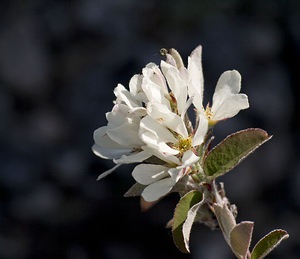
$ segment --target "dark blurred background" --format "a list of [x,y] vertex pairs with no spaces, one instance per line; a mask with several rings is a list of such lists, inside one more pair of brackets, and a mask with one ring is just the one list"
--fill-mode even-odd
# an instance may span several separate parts
[[96,176],[114,164],[95,157],[91,151],[93,131],[98,127],[106,124],[105,113],[112,108],[113,90],[118,82],[127,86],[132,75],[140,72],[145,63],[160,61],[159,48],[177,48],[184,60],[197,45],[203,45],[203,60],[206,102],[210,101],[218,77],[224,70],[237,69],[242,75],[242,92],[249,96],[250,108],[232,119],[217,125],[215,144],[230,133],[249,127],[261,127],[274,137],[229,174],[222,177],[229,198],[239,209],[238,221],[247,220],[256,221],[252,246],[265,234],[274,228],[283,228],[289,232],[290,238],[273,251],[268,258],[300,258],[300,185],[299,136],[300,7],[300,2],[296,0],[230,0],[220,1],[146,0],[78,0],[74,1],[58,0],[0,1],[0,234],[0,259],[112,259],[135,258],[139,259],[200,258],[210,259],[233,258],[220,232],[212,231],[201,225],[194,225],[191,237],[191,255],[181,254],[173,244],[170,231],[165,229],[165,224],[172,216],[178,197],[172,194],[147,212],[140,211],[138,198],[122,198],[124,194],[134,182],[130,175],[132,166],[123,166],[114,174],[97,183]]

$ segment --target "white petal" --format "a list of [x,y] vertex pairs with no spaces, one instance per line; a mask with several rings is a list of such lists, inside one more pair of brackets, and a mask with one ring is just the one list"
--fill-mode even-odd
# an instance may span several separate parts
[[147,186],[142,193],[142,197],[143,197],[145,201],[150,202],[155,201],[164,196],[171,191],[176,182],[175,182],[170,178],[167,178],[163,179]]
[[135,167],[132,173],[133,178],[139,183],[143,185],[148,185],[158,181],[169,176],[168,171],[167,173],[168,167],[163,166],[159,165],[147,164],[140,164]]
[[199,113],[198,116],[199,119],[198,122],[199,123],[196,131],[193,137],[192,142],[192,146],[197,146],[202,144],[206,135],[208,128],[208,121],[205,115],[201,113]]
[[184,120],[184,117],[187,111],[193,102],[193,97],[189,97],[189,98],[185,104],[185,107],[184,107],[180,117],[181,117],[182,120]]
[[132,153],[131,153],[127,155],[122,155],[120,158],[112,160],[115,161],[113,162],[120,164],[118,163],[124,164],[137,163],[142,162],[152,156],[152,153],[150,153],[147,151],[143,150],[143,151]]
[[122,165],[120,164],[117,165],[101,174],[98,176],[97,181],[102,179],[113,172],[115,170],[120,166]]
[[180,152],[179,151],[170,147],[164,142],[163,142],[152,133],[150,132],[145,132],[140,135],[145,144],[151,148],[156,150],[162,154],[164,156],[176,155]]
[[98,156],[105,159],[114,159],[119,158],[123,155],[129,154],[133,151],[132,150],[131,148],[105,148],[96,144],[92,146],[92,149],[93,153]]
[[190,97],[194,97],[194,106],[199,110],[203,109],[203,103],[202,105],[203,99],[204,81],[202,67],[202,47],[198,46],[191,54],[189,58],[188,59],[188,72],[189,76],[188,87],[188,92]]
[[213,104],[211,110],[213,115],[212,120],[220,120],[232,117],[236,115],[241,109],[245,109],[249,107],[248,98],[245,94],[239,94],[241,86],[241,77],[238,71],[233,70],[231,71],[225,71],[220,77],[217,84],[213,98]]
[[196,155],[190,150],[187,151],[183,154],[182,161],[183,164],[181,165],[185,167],[190,166],[194,164],[199,161],[200,157],[199,157]]
[[177,140],[169,130],[165,127],[159,123],[154,119],[149,116],[147,116],[143,118],[140,123],[140,128],[139,132],[141,139],[145,142],[143,135],[145,132],[149,132],[152,133],[155,138],[156,139],[160,142],[169,143],[167,142],[175,143],[178,141]]
[[173,181],[176,183],[183,177],[184,172],[183,167],[178,167],[176,168],[170,168],[168,171],[169,174]]
[[215,91],[215,95],[219,90],[221,90],[224,88],[229,88],[229,90],[232,94],[236,94],[240,92],[241,86],[241,77],[240,73],[236,70],[229,70],[222,73],[217,83]]
[[146,151],[153,154],[153,156],[155,156],[163,161],[164,161],[170,164],[174,164],[178,165],[180,164],[180,160],[175,156],[177,155],[172,155],[160,152],[157,148],[153,148],[149,146],[143,146],[142,148]]
[[175,67],[169,64],[164,61],[161,61],[161,67],[164,74],[167,80],[169,86],[176,99],[177,103],[177,105],[178,113],[181,114],[184,109],[187,97],[187,82],[182,78],[179,70]]
[[144,108],[138,107],[131,110],[129,110],[129,107],[123,104],[115,104],[111,112],[107,113],[106,117],[108,121],[107,128],[107,133],[112,140],[118,143],[123,146],[128,147],[132,147],[139,146],[144,143],[139,139],[138,134],[140,118],[142,117],[138,116],[146,112]]
[[141,107],[137,107],[130,109],[127,105],[123,104],[115,104],[113,107],[112,111],[106,113],[106,117],[108,121],[107,125],[109,129],[121,126],[122,124],[127,123],[134,124],[138,127],[140,120],[141,117],[145,116],[147,112],[145,108]]
[[155,84],[159,86],[163,94],[167,94],[168,92],[168,91],[165,79],[158,66],[154,63],[150,63],[146,65],[146,67],[142,70],[144,77],[145,77],[149,79]]
[[135,108],[134,108],[130,110],[129,111],[128,117],[132,118],[133,117],[139,117],[139,118],[143,117],[147,115],[147,110],[143,107],[137,107]]
[[188,137],[188,133],[184,122],[182,118],[178,115],[170,111],[165,105],[161,105],[156,103],[149,103],[147,107],[149,115],[153,118],[160,122],[159,123],[181,135],[184,139]]
[[95,130],[93,134],[93,138],[96,144],[105,147],[116,147],[116,148],[120,147],[120,145],[110,139],[107,134],[107,126],[103,126]]
[[249,108],[249,104],[247,95],[243,94],[235,94],[237,95],[228,96],[226,100],[225,100],[219,105],[217,109],[214,110],[213,115],[211,119],[215,121],[221,120],[233,117],[234,116],[241,110]]
[[146,96],[142,89],[142,85],[143,77],[142,75],[134,75],[131,79],[129,83],[129,88],[130,92],[135,99],[141,102],[147,103],[146,102],[148,101]]
[[112,140],[125,147],[135,147],[140,146],[144,144],[143,141],[141,141],[139,137],[138,132],[139,129],[137,125],[135,125],[128,123],[124,123],[123,125],[110,129],[106,130],[108,135]]
[[138,104],[131,94],[123,85],[119,84],[118,85],[114,90],[114,93],[117,98],[116,102],[124,102],[128,107],[133,108],[139,106]]
[[142,84],[142,88],[147,98],[150,102],[155,102],[167,105],[170,105],[169,100],[165,97],[169,95],[168,90],[165,79],[162,74],[157,65],[152,63],[149,63],[143,70],[143,75],[144,75]]
[[[125,147],[120,145],[111,139],[107,134],[107,126],[104,126],[99,128],[94,131],[94,140],[97,146],[98,146],[104,149],[125,149],[123,148]],[[126,146],[125,148],[128,149]]]
[[128,106],[123,104],[115,104],[111,112],[107,112],[106,114],[106,118],[110,127],[117,127],[121,125],[127,120],[126,117],[130,110]]
[[234,94],[238,94],[240,90],[241,86],[241,77],[238,71],[234,70],[230,71],[225,71],[220,77],[217,83],[213,97],[212,112],[214,113],[223,102],[226,99],[230,96]]
[[95,144],[92,148],[93,151],[96,155],[101,157],[107,159],[119,158],[121,155],[128,154],[132,151],[132,148],[122,146],[112,140],[107,134],[107,126],[103,126],[105,127],[101,127],[94,131],[94,138]]

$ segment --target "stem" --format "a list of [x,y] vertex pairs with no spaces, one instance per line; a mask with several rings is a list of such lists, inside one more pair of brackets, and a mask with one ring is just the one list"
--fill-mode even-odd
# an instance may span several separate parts
[[215,198],[216,204],[221,205],[219,206],[223,206],[224,204],[224,202],[221,196],[220,195],[216,185],[215,180],[213,180],[211,184],[212,192]]
[[[214,201],[212,205],[212,208],[224,237],[224,238],[230,247],[233,253],[240,259],[242,255],[237,252],[237,250],[232,247],[230,236],[231,236],[231,231],[235,228],[236,224],[235,216],[230,208],[230,204],[226,197],[221,195],[214,180],[213,180],[211,184],[211,192],[214,198]],[[251,254],[248,248],[247,253],[243,255],[243,259],[249,259],[251,258]]]

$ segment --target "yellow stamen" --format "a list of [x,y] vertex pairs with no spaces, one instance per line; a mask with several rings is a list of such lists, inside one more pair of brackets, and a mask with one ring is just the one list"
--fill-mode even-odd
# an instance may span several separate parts
[[179,136],[178,139],[178,144],[175,144],[174,147],[175,148],[181,152],[179,153],[183,153],[187,151],[188,150],[192,149],[192,141],[191,137],[189,137],[186,139],[185,139],[181,136]]
[[213,114],[211,110],[211,106],[210,108],[208,104],[205,110],[205,114],[208,120],[208,125],[211,127],[215,125],[218,121],[210,119],[213,117]]

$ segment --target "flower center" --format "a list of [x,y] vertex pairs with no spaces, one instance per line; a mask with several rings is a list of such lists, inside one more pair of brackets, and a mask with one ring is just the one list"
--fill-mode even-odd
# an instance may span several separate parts
[[178,136],[178,143],[174,145],[174,148],[180,151],[180,153],[183,153],[187,151],[188,150],[192,149],[192,141],[191,137],[189,137],[186,139],[185,140],[182,136]]

